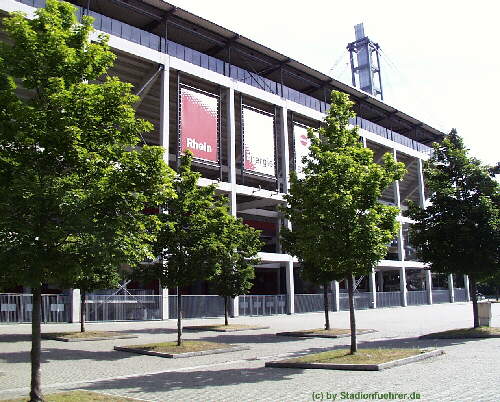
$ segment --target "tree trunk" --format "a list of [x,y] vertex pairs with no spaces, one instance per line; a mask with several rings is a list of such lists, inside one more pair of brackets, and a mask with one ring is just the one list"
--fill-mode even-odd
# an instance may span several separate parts
[[353,294],[354,290],[354,278],[352,274],[348,278],[348,294],[349,298],[350,318],[351,342],[350,353],[355,354],[358,350],[357,346],[356,323],[355,319],[354,298]]
[[81,304],[80,309],[80,317],[81,331],[82,333],[85,332],[85,323],[86,303],[86,293],[83,289],[83,291],[81,291],[81,301],[80,299]]
[[32,338],[31,361],[31,381],[30,402],[38,402],[43,401],[41,386],[41,287],[36,287],[31,291],[33,292],[32,313]]
[[329,316],[329,309],[328,290],[328,283],[324,283],[323,287],[324,303],[325,323],[325,330],[329,330],[331,329],[330,325]]
[[226,296],[224,296],[224,307],[225,321],[225,325],[228,326],[228,297]]
[[470,293],[472,301],[473,310],[473,314],[474,328],[478,328],[479,326],[478,306],[477,301],[477,285],[475,277],[471,275],[470,278]]
[[499,300],[500,286],[496,286],[496,301],[498,302]]
[[181,340],[182,334],[182,296],[180,288],[178,286],[177,291],[177,346],[181,346],[182,342],[182,338]]

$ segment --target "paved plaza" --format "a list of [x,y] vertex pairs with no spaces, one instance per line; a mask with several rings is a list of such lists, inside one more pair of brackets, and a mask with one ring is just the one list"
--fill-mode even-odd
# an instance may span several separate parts
[[[114,351],[112,346],[175,340],[177,321],[87,324],[88,330],[114,330],[139,335],[138,339],[128,339],[67,343],[49,340],[42,340],[42,374],[45,393],[60,390],[83,389],[152,401],[304,401],[340,399],[340,393],[395,393],[411,395],[425,401],[500,401],[500,339],[452,340],[417,340],[418,335],[436,331],[471,326],[472,316],[470,303],[431,305],[357,311],[358,327],[377,329],[375,333],[359,336],[360,347],[388,347],[392,346],[439,347],[445,350],[446,355],[380,372],[361,372],[265,368],[265,362],[283,357],[348,345],[350,338],[330,339],[313,338],[307,339],[274,336],[275,332],[322,327],[323,313],[313,313],[290,316],[250,317],[239,317],[232,322],[268,325],[270,329],[232,333],[184,332],[184,339],[199,339],[249,345],[251,350],[181,359],[168,359]],[[0,373],[0,400],[28,394],[29,376],[30,325],[0,325]],[[333,327],[348,328],[348,312],[330,313]],[[49,324],[42,327],[43,332],[78,330],[78,324]],[[500,326],[500,304],[493,305],[493,326]],[[190,325],[222,322],[223,319],[185,320]]]

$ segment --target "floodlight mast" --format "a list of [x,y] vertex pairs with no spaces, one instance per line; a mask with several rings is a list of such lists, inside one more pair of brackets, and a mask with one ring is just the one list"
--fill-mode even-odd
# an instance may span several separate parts
[[[355,34],[356,40],[347,45],[347,49],[350,54],[350,61],[352,77],[352,84],[359,89],[383,100],[383,94],[379,54],[380,46],[365,36],[363,23],[355,25]],[[356,54],[356,61],[354,55],[354,54]],[[378,76],[376,80],[375,74]]]

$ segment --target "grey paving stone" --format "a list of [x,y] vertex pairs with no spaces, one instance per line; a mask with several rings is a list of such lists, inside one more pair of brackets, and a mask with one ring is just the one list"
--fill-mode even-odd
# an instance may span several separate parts
[[[349,338],[332,339],[277,337],[274,333],[322,327],[323,313],[265,317],[241,317],[231,321],[235,323],[269,326],[271,328],[244,333],[185,332],[184,339],[197,339],[248,346],[252,349],[233,353],[171,360],[114,351],[113,346],[126,346],[130,340],[107,340],[91,342],[67,343],[48,340],[42,340],[42,377],[45,391],[69,389],[86,389],[153,401],[313,401],[313,392],[333,393],[378,392],[419,393],[423,401],[500,401],[500,343],[499,339],[437,340],[418,340],[419,335],[472,325],[471,304],[458,303],[429,306],[420,306],[360,311],[356,313],[359,327],[372,328],[378,331],[358,338],[359,346],[382,347],[400,346],[435,347],[445,350],[445,355],[379,372],[335,372],[327,370],[313,370],[264,368],[265,362],[349,345]],[[0,370],[6,374],[0,377],[0,400],[27,394],[29,383],[30,325],[0,325]],[[176,320],[163,322],[112,323],[88,324],[88,330],[111,330],[140,336],[140,344],[175,340]],[[332,327],[347,328],[349,321],[348,311],[331,314]],[[49,324],[42,327],[45,332],[64,332],[78,329],[78,324]],[[500,326],[500,304],[493,309],[493,326]],[[213,324],[220,320],[185,320],[187,325]]]

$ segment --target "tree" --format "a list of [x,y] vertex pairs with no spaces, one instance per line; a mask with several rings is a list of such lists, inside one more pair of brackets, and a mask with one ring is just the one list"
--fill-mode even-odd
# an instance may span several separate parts
[[[323,301],[325,320],[325,324],[324,326],[325,330],[331,330],[329,314],[330,307],[329,302],[329,283],[334,280],[342,279],[336,272],[322,269],[322,267],[314,265],[315,262],[310,262],[299,257],[299,260],[302,268],[301,275],[309,282],[322,287],[323,291]],[[292,240],[293,233],[299,233],[297,232],[287,232],[288,241]],[[301,241],[297,237],[297,241]]]
[[257,230],[245,224],[239,219],[229,214],[227,206],[222,206],[216,211],[215,222],[217,226],[216,231],[218,234],[218,247],[214,260],[216,268],[215,275],[210,279],[213,284],[218,295],[224,297],[225,325],[228,325],[228,301],[230,297],[235,297],[247,293],[253,285],[252,281],[255,276],[254,270],[254,266],[259,264],[260,260],[257,255],[261,248],[262,244],[259,238],[260,231]]
[[482,280],[478,283],[478,287],[479,291],[486,295],[491,295],[495,294],[496,301],[499,302],[500,290],[500,270],[497,270],[495,273]]
[[498,273],[500,257],[500,186],[493,176],[498,169],[483,166],[479,160],[469,156],[462,139],[453,129],[441,143],[435,144],[432,157],[426,162],[424,172],[428,188],[431,194],[428,207],[423,209],[411,204],[408,215],[416,222],[411,228],[412,239],[417,251],[417,256],[435,272],[465,274],[469,275],[473,305],[474,328],[479,326],[477,306],[477,283]]
[[159,279],[162,287],[177,288],[177,327],[178,331],[177,342],[178,347],[182,344],[182,288],[200,280],[205,280],[214,275],[217,268],[215,260],[216,251],[221,248],[217,223],[218,209],[223,207],[224,201],[216,195],[214,185],[203,187],[196,185],[202,174],[192,171],[192,154],[186,150],[186,154],[182,156],[179,168],[174,183],[177,197],[168,201],[164,206],[164,213],[159,215],[163,225],[154,245],[155,254],[159,257],[159,263],[143,266],[138,273],[145,278]]
[[98,263],[90,265],[89,270],[82,271],[80,275],[76,279],[72,285],[73,288],[80,289],[80,331],[85,332],[86,301],[87,297],[87,293],[99,289],[105,289],[114,288],[118,286],[121,278],[119,273],[117,267],[113,266],[101,265]]
[[145,146],[135,151],[142,133],[152,130],[152,124],[136,118],[133,106],[137,99],[131,92],[131,85],[109,77],[103,84],[91,83],[104,75],[115,59],[103,35],[91,43],[89,37],[93,29],[91,18],[85,17],[78,23],[71,5],[53,0],[48,0],[46,8],[37,10],[34,19],[28,20],[22,13],[15,13],[1,21],[8,40],[0,45],[0,188],[0,283],[21,284],[33,288],[31,401],[42,401],[40,361],[40,312],[42,284],[59,284],[72,283],[90,269],[89,262],[100,267],[117,266],[121,263],[135,264],[151,254],[151,243],[160,224],[158,217],[143,214],[144,206],[162,204],[166,198],[174,195],[171,186],[172,173],[162,160],[162,148]]
[[311,142],[309,153],[303,160],[305,177],[300,179],[292,172],[290,192],[285,197],[288,204],[283,211],[292,224],[292,230],[286,228],[282,230],[285,249],[296,256],[306,269],[311,271],[307,276],[324,280],[347,278],[349,293],[351,333],[351,353],[357,352],[356,328],[353,299],[353,276],[367,274],[386,254],[387,246],[396,234],[398,226],[396,219],[398,208],[381,204],[378,200],[383,190],[396,180],[401,179],[405,172],[404,165],[395,161],[391,154],[384,155],[382,165],[373,162],[373,152],[360,143],[357,127],[349,128],[349,118],[354,116],[348,95],[333,91],[331,97],[331,107],[325,119],[325,126],[317,130],[308,130],[308,136]]

